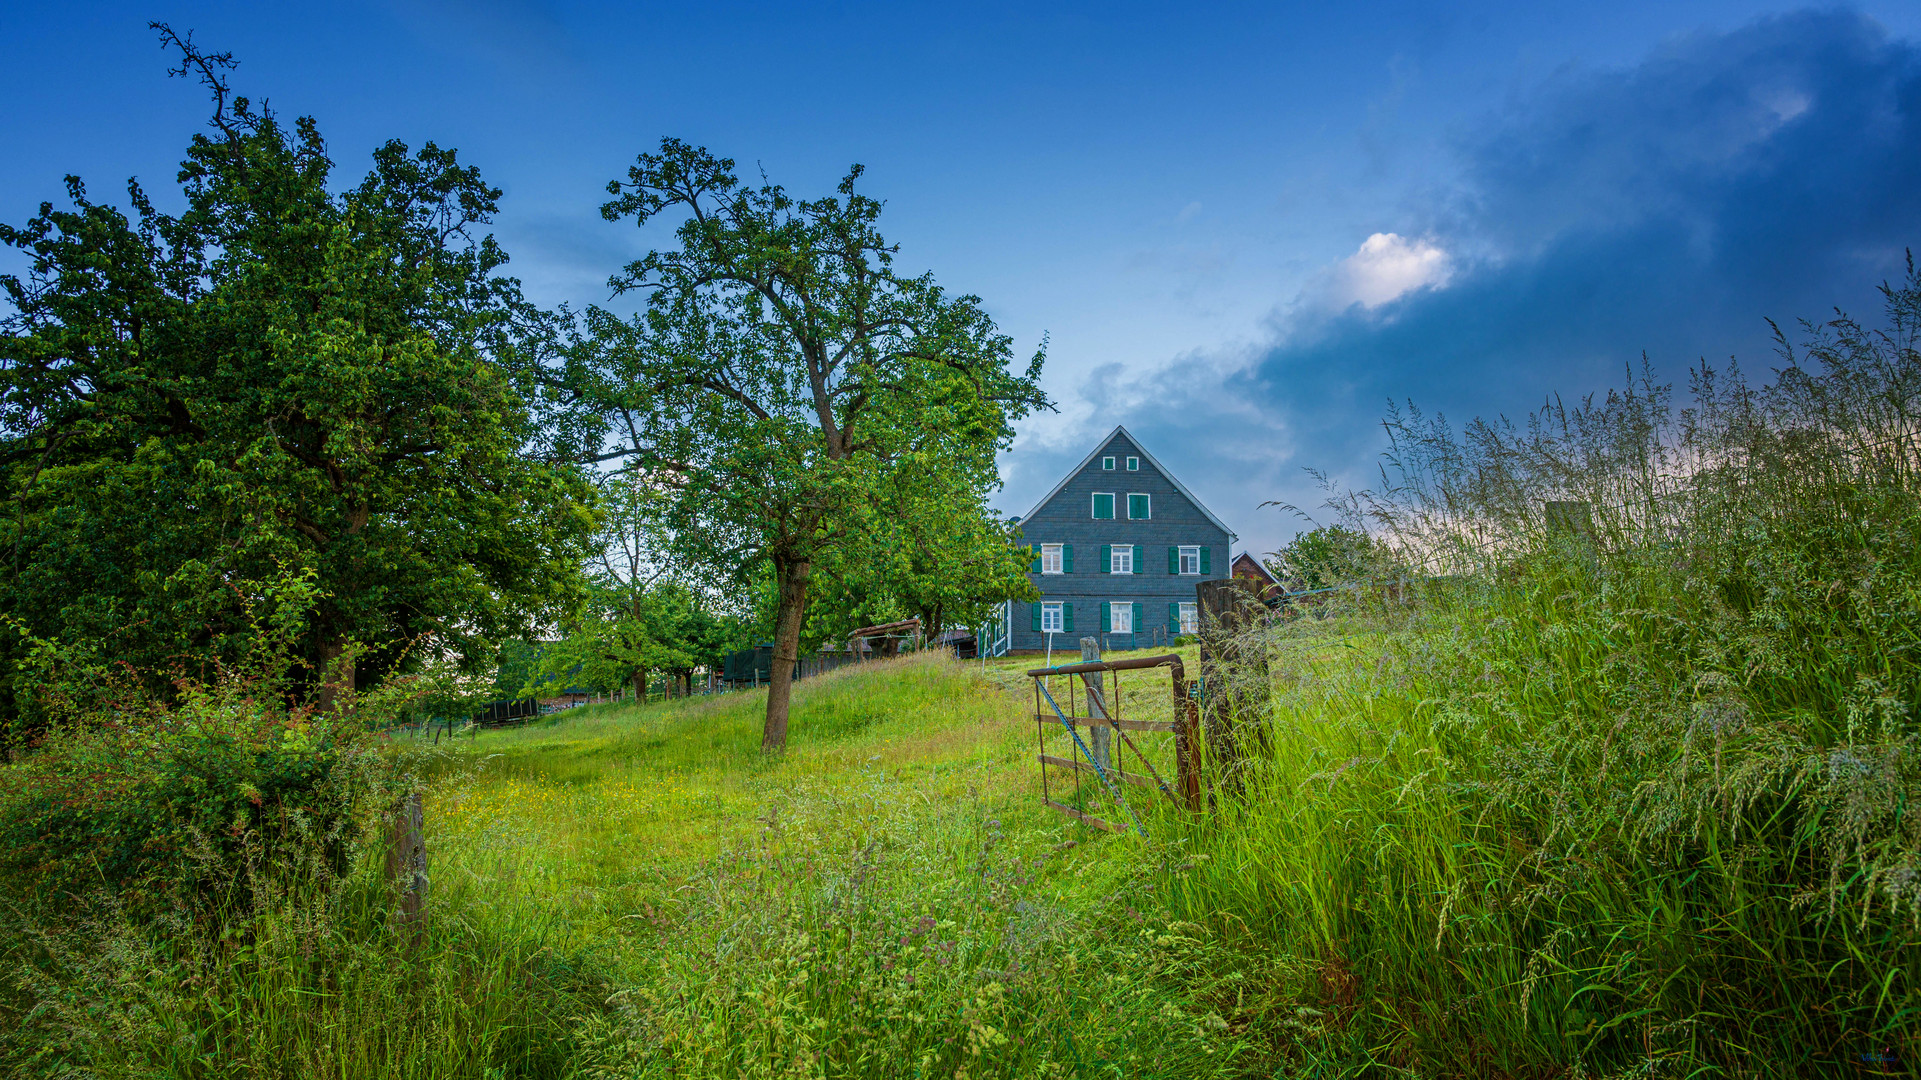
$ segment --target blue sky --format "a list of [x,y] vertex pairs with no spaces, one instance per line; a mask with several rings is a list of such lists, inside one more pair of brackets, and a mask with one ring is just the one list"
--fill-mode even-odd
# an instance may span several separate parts
[[1571,396],[1616,384],[1645,350],[1662,378],[1680,381],[1698,357],[1770,363],[1765,319],[1873,310],[1873,288],[1921,238],[1921,4],[1812,8],[1731,3],[1214,5],[581,5],[412,0],[389,4],[12,4],[0,13],[0,33],[17,44],[0,76],[0,217],[19,223],[76,172],[103,198],[134,174],[161,190],[206,109],[196,88],[170,80],[146,21],[161,18],[242,60],[235,88],[318,120],[347,179],[387,137],[454,146],[507,193],[496,230],[533,296],[548,303],[604,301],[606,277],[653,238],[597,217],[604,183],[667,134],[758,165],[797,193],[823,192],[857,160],[908,265],[981,297],[1024,352],[1051,335],[1047,386],[1061,410],[1023,424],[997,505],[1021,514],[1112,425],[1124,422],[1258,552],[1278,546],[1300,523],[1259,503],[1315,501],[1306,467],[1365,483],[1382,446],[1378,420],[1390,399],[1409,399],[1454,418],[1527,411],[1553,392]]

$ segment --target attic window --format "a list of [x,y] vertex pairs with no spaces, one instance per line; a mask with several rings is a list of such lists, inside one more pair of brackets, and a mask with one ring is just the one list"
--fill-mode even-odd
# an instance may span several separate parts
[[1115,467],[1115,457],[1111,456],[1104,456],[1102,459],[1102,469],[1112,471]]
[[1149,495],[1144,493],[1130,493],[1127,498],[1128,518],[1134,520],[1146,520],[1151,518],[1151,499]]
[[1115,515],[1115,495],[1111,493],[1097,493],[1092,494],[1092,518],[1099,520],[1112,520]]
[[1140,458],[1134,456],[1130,456],[1126,458],[1126,467],[1127,471],[1138,471]]

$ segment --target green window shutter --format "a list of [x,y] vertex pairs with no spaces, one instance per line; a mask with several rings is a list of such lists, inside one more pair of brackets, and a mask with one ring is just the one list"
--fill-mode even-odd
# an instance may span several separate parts
[[1097,493],[1093,495],[1092,515],[1094,519],[1109,520],[1114,518],[1115,508],[1114,495],[1110,493]]
[[1063,632],[1071,633],[1074,629],[1073,608],[1072,603],[1063,603]]
[[1110,573],[1112,561],[1111,559],[1111,545],[1102,545],[1100,549],[1100,557],[1098,571],[1100,573]]
[[1168,607],[1168,630],[1170,636],[1178,635],[1181,629],[1180,616],[1180,606],[1178,602],[1169,602]]
[[1132,555],[1132,565],[1134,573],[1145,575],[1144,546],[1140,545],[1134,545]]
[[1039,633],[1042,628],[1042,604],[1037,602],[1031,605],[1032,623],[1032,629],[1035,633]]
[[1063,544],[1063,573],[1073,573],[1073,546],[1070,544]]
[[1132,621],[1133,633],[1140,634],[1145,629],[1144,622],[1144,603],[1136,601],[1132,603]]
[[1211,573],[1211,548],[1204,546],[1200,548],[1200,571],[1203,577]]
[[1101,632],[1106,633],[1111,632],[1112,619],[1111,618],[1111,606],[1110,602],[1104,601],[1100,603],[1101,617]]
[[1178,575],[1179,571],[1179,550],[1178,546],[1170,546],[1168,550],[1169,557],[1168,572],[1170,576]]
[[1031,545],[1031,549],[1033,556],[1030,572],[1038,574],[1042,572],[1041,545],[1037,543]]

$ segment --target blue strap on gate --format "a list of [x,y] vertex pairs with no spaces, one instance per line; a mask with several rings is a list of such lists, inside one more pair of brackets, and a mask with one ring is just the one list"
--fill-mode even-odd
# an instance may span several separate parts
[[1147,840],[1147,834],[1138,817],[1122,796],[1099,762],[1093,755],[1053,698],[1046,686],[1044,678],[1036,679],[1036,684],[1082,754],[1088,760],[1111,795],[1128,813],[1141,837]]

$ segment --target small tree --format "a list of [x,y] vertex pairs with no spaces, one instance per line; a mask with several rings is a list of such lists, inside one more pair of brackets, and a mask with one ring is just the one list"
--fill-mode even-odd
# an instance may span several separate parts
[[1274,555],[1274,564],[1284,585],[1291,590],[1312,590],[1367,581],[1379,573],[1386,550],[1361,530],[1337,524],[1322,526],[1300,534]]
[[941,468],[978,481],[992,474],[994,455],[1011,442],[1011,421],[1048,403],[1036,384],[1044,356],[1037,351],[1023,375],[1011,372],[1012,346],[972,296],[950,296],[928,275],[905,277],[893,269],[895,250],[875,228],[882,204],[855,191],[858,166],[825,198],[797,201],[776,185],[741,185],[731,161],[669,138],[612,184],[603,216],[646,224],[678,214],[677,248],[653,251],[612,279],[614,291],[647,294],[647,311],[625,322],[598,308],[587,313],[591,337],[573,357],[572,376],[613,422],[614,454],[668,497],[664,510],[680,555],[725,568],[743,582],[763,563],[773,567],[776,591],[775,656],[762,747],[778,751],[786,742],[791,684],[813,570],[823,556],[858,540],[863,523],[896,475]]

